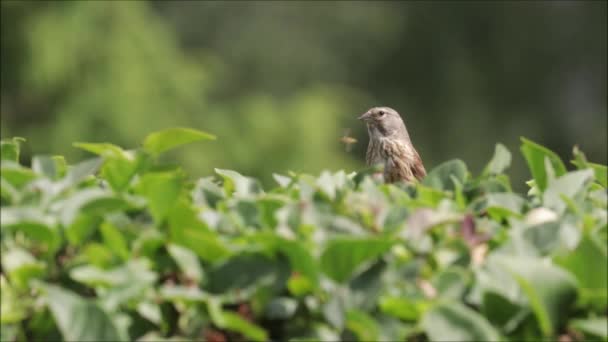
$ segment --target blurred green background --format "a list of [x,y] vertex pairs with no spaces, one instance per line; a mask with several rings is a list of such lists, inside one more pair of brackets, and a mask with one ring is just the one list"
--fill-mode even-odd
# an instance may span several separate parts
[[[607,162],[607,3],[602,1],[516,2],[387,2],[339,1],[335,2],[139,1],[1,1],[1,135],[27,137],[24,162],[34,154],[63,154],[72,163],[86,156],[70,144],[75,141],[110,142],[133,148],[151,131],[173,126],[188,126],[218,135],[218,141],[191,145],[168,156],[181,164],[195,177],[208,175],[216,168],[234,169],[270,184],[272,172],[294,171],[316,173],[323,169],[362,169],[367,140],[366,131],[356,117],[373,105],[394,106],[404,117],[411,136],[428,169],[449,158],[462,158],[476,174],[491,156],[496,142],[502,142],[515,153],[512,174],[515,187],[521,190],[529,175],[518,150],[520,136],[525,136],[556,151],[568,161],[573,145],[578,144],[592,162]],[[348,130],[359,142],[348,152],[339,139]]]

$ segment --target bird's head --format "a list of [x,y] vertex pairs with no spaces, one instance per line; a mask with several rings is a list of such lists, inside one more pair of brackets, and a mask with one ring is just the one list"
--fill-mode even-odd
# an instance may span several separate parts
[[366,123],[371,138],[376,138],[398,136],[407,136],[407,131],[403,121],[398,112],[391,108],[387,107],[375,107],[370,109],[358,118]]

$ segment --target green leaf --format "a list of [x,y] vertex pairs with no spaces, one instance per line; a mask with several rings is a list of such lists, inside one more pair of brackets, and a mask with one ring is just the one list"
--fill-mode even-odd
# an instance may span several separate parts
[[0,198],[6,201],[7,204],[12,204],[17,202],[21,196],[21,193],[11,184],[5,179],[2,177],[0,177]]
[[563,320],[566,312],[576,299],[577,287],[577,282],[569,273],[560,268],[537,259],[509,256],[505,256],[499,261],[515,279],[528,300],[529,304],[533,311],[543,335],[548,337],[554,335],[556,329]]
[[149,209],[156,223],[160,225],[170,211],[175,205],[182,191],[183,179],[182,175],[176,172],[156,172],[154,173],[148,173],[143,175],[137,187],[137,192],[147,199]]
[[57,179],[60,175],[59,167],[57,164],[57,159],[52,156],[34,156],[32,159],[32,170],[36,173],[52,180]]
[[193,129],[176,127],[178,128],[171,128],[149,134],[144,140],[143,144],[143,148],[153,154],[157,155],[166,151],[182,145],[202,140],[216,140],[215,136],[205,132]]
[[59,155],[55,155],[51,157],[53,159],[57,178],[62,178],[66,176],[68,170],[68,166],[66,161],[64,157]]
[[206,288],[209,292],[216,294],[229,294],[236,291],[241,293],[239,297],[243,297],[246,292],[264,285],[274,288],[278,291],[283,289],[288,276],[289,266],[285,259],[276,260],[260,253],[244,252],[234,256],[210,269],[208,275],[209,282]]
[[493,156],[490,162],[486,166],[483,173],[486,174],[500,174],[510,166],[511,162],[511,154],[509,150],[502,144],[498,143],[495,147],[495,151]]
[[12,284],[17,288],[27,288],[30,280],[35,278],[39,278],[45,273],[46,264],[37,260],[26,250],[19,248],[13,248],[2,252],[2,265],[3,271],[7,274]]
[[144,162],[146,156],[142,153],[130,151],[126,151],[115,145],[108,143],[75,143],[74,146],[99,155],[105,158],[101,171],[101,176],[106,179],[112,188],[116,191],[123,191],[138,170],[139,166]]
[[160,233],[157,229],[147,229],[142,232],[133,243],[132,246],[134,255],[139,255],[146,256],[151,259],[155,257],[157,252],[161,247],[165,245],[166,241],[165,235]]
[[498,220],[505,217],[512,216],[521,216],[523,208],[525,201],[522,197],[514,193],[490,193],[486,195],[487,202],[486,207],[489,213]]
[[538,251],[538,255],[546,255],[550,253],[555,249],[560,246],[560,230],[569,228],[567,226],[563,228],[557,221],[551,221],[531,226],[523,230],[523,238]]
[[289,186],[290,183],[291,185],[292,179],[292,178],[277,173],[273,173],[272,175],[274,180],[282,187],[285,188]]
[[117,255],[122,259],[126,261],[130,257],[130,252],[126,241],[123,235],[118,228],[109,222],[105,222],[101,225],[100,229],[105,245]]
[[326,170],[321,173],[320,177],[316,181],[317,185],[325,195],[329,197],[330,200],[335,200],[337,192],[342,188],[343,188],[346,182],[346,176],[344,172],[339,172],[334,175],[334,174]]
[[116,211],[124,210],[130,207],[130,204],[125,200],[108,191],[97,188],[86,188],[83,190],[77,191],[64,202],[62,211],[61,212],[61,222],[65,227],[69,227],[82,214],[86,214],[102,216],[104,214]]
[[45,285],[47,296],[47,301],[50,309],[63,337],[67,341],[120,341],[122,340],[118,329],[110,316],[95,303],[84,299],[73,293],[60,287],[52,285]]
[[573,152],[575,159],[571,162],[580,169],[592,168],[595,174],[595,180],[600,183],[604,188],[608,187],[608,166],[590,162],[587,161],[585,156],[575,145]]
[[0,177],[8,183],[17,189],[20,189],[38,177],[38,175],[31,170],[27,168],[21,166],[11,161],[3,161],[0,168]]
[[555,176],[560,176],[566,173],[566,168],[562,161],[557,154],[542,146],[527,139],[522,137],[521,139],[522,143],[521,150],[526,160],[533,177],[541,191],[543,191],[547,188],[548,180],[547,171],[545,167],[545,158],[548,159],[555,172]]
[[380,334],[380,330],[376,321],[366,313],[362,311],[358,310],[351,310],[346,313],[346,326],[350,331],[354,332],[357,337],[359,341],[377,341]]
[[391,248],[392,244],[389,240],[374,238],[357,238],[344,237],[334,239],[329,241],[321,256],[320,262],[322,271],[337,282],[346,282],[359,268],[364,263],[380,256]]
[[384,296],[379,300],[379,307],[382,312],[406,321],[418,321],[426,309],[428,305],[425,300],[401,297]]
[[26,139],[19,137],[15,137],[11,139],[4,139],[0,141],[0,160],[8,160],[17,163],[19,163],[20,148],[20,144],[26,141]]
[[154,323],[160,326],[162,323],[162,315],[161,310],[159,304],[146,300],[137,303],[137,311],[141,316]]
[[172,242],[189,249],[195,253],[204,260],[210,262],[215,262],[226,258],[231,255],[231,251],[217,234],[209,229],[204,222],[200,220],[195,209],[190,206],[187,203],[179,202],[172,210],[168,218]]
[[292,318],[296,311],[298,304],[298,302],[294,299],[286,297],[278,297],[272,299],[265,308],[264,315],[267,318],[271,320],[287,320]]
[[247,197],[253,195],[259,194],[263,192],[260,182],[253,178],[244,176],[237,172],[231,170],[215,169],[215,172],[221,176],[224,180],[224,188],[227,194],[230,194],[234,192],[234,196],[239,197]]
[[39,208],[25,207],[3,207],[0,211],[0,223],[3,229],[7,228],[13,231],[23,232],[26,236],[46,246],[51,251],[58,247],[61,239],[56,227],[55,217],[43,213]]
[[85,179],[95,174],[103,162],[102,158],[97,157],[86,160],[68,168],[66,175],[61,181],[63,188],[67,188],[76,186]]
[[149,270],[150,266],[147,259],[132,259],[121,266],[108,270],[101,269],[93,266],[87,265],[77,266],[70,271],[70,276],[75,280],[91,286],[98,286],[96,285],[108,286],[125,285],[134,282],[141,282],[152,283],[156,278],[156,274]]
[[603,243],[593,235],[585,233],[575,250],[570,253],[562,253],[553,257],[556,263],[570,272],[576,277],[580,285],[579,289],[582,301],[587,305],[594,307],[599,311],[604,311],[608,305],[608,254],[605,243]]
[[242,334],[247,338],[254,341],[268,341],[268,336],[265,330],[256,325],[251,323],[234,313],[225,311],[222,310],[220,302],[216,300],[209,300],[207,305],[211,319],[215,325],[221,328],[238,332]]
[[113,189],[118,192],[123,191],[129,184],[137,172],[139,165],[138,160],[121,157],[116,157],[114,158],[110,158],[106,160],[101,170],[101,176],[108,181],[108,182]]
[[417,197],[417,201],[423,206],[432,207],[436,207],[442,199],[446,198],[446,194],[442,191],[437,189],[425,186],[420,183],[416,185]]
[[296,273],[289,277],[287,284],[287,287],[289,291],[293,296],[298,297],[305,295],[313,291],[313,290],[318,284],[312,282],[308,277],[302,276]]
[[193,204],[201,206],[207,206],[213,208],[215,208],[218,203],[225,198],[224,190],[219,186],[215,183],[211,177],[204,177],[206,178],[201,178],[196,181],[195,187],[192,192],[193,196]]
[[87,265],[83,265],[73,268],[70,272],[70,277],[74,280],[92,287],[97,286],[102,286],[106,287],[115,286],[122,283],[126,281],[124,274],[115,274],[115,272],[107,271],[98,267]]
[[439,297],[457,300],[461,300],[466,292],[470,281],[469,276],[465,269],[457,266],[452,266],[443,270],[433,278],[432,283],[437,291]]
[[441,190],[455,191],[455,184],[453,183],[452,176],[462,184],[464,184],[467,176],[467,169],[466,164],[461,160],[455,159],[443,163],[431,170],[422,182],[424,185]]
[[101,268],[106,267],[110,264],[113,258],[113,255],[109,249],[104,245],[96,242],[92,242],[84,246],[81,256],[84,261]]
[[578,319],[570,321],[570,326],[575,330],[584,333],[585,335],[589,335],[600,338],[604,340],[608,339],[608,317],[596,317],[598,318]]
[[289,259],[293,271],[301,273],[299,275],[306,277],[315,287],[318,283],[319,277],[319,273],[317,264],[310,252],[301,242],[297,241],[278,238],[276,243],[278,247]]
[[429,310],[425,314],[421,322],[423,328],[429,340],[434,341],[496,341],[501,340],[500,335],[484,317],[458,302],[444,301],[435,305]]
[[257,200],[257,204],[259,215],[260,222],[263,227],[269,227],[274,228],[278,225],[278,220],[276,216],[278,210],[284,206],[289,202],[289,198],[285,197],[274,196],[269,194],[270,195],[264,195]]
[[28,317],[27,306],[27,299],[21,298],[16,290],[7,281],[4,275],[0,275],[0,322],[3,331],[6,327],[6,324],[17,323]]
[[95,232],[102,219],[93,215],[88,215],[79,211],[76,216],[67,227],[64,227],[65,236],[71,245],[76,246],[80,245],[88,239]]
[[127,153],[120,147],[110,143],[87,143],[77,142],[72,144],[73,146],[80,149],[96,154],[103,157],[127,157]]
[[544,205],[554,210],[560,215],[566,207],[566,203],[563,201],[562,196],[569,198],[573,198],[575,195],[583,190],[587,184],[593,180],[593,171],[589,169],[581,170],[569,172],[549,182],[548,186],[543,194],[543,201]]
[[189,278],[199,283],[203,280],[203,271],[199,262],[197,255],[189,249],[173,244],[169,244],[167,247],[168,252],[179,266],[182,271]]

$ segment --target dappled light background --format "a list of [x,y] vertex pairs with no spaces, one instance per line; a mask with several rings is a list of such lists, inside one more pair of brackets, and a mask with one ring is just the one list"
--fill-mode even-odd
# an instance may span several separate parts
[[[172,126],[184,126],[205,130],[218,136],[218,141],[189,145],[166,157],[182,164],[194,177],[210,175],[214,168],[234,169],[270,184],[272,173],[299,172],[317,173],[322,169],[354,171],[363,167],[367,138],[364,126],[355,118],[373,105],[393,106],[403,115],[413,140],[429,169],[446,159],[462,158],[476,174],[491,157],[496,142],[502,142],[514,152],[513,171],[515,187],[522,189],[528,173],[518,150],[522,135],[550,148],[569,161],[573,145],[578,144],[591,161],[606,163],[607,139],[606,77],[607,41],[607,4],[601,1],[519,2],[304,2],[86,1],[34,2],[1,1],[1,137],[20,136],[27,138],[24,163],[34,154],[62,154],[72,163],[86,156],[72,146],[72,141],[111,142],[127,148],[137,146],[148,132]],[[348,132],[360,141],[348,152],[339,138]]]

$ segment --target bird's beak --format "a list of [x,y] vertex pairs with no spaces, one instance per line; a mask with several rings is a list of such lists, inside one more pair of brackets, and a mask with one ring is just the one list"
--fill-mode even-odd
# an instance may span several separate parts
[[370,117],[371,116],[371,112],[369,111],[365,113],[358,117],[359,120],[367,121]]

